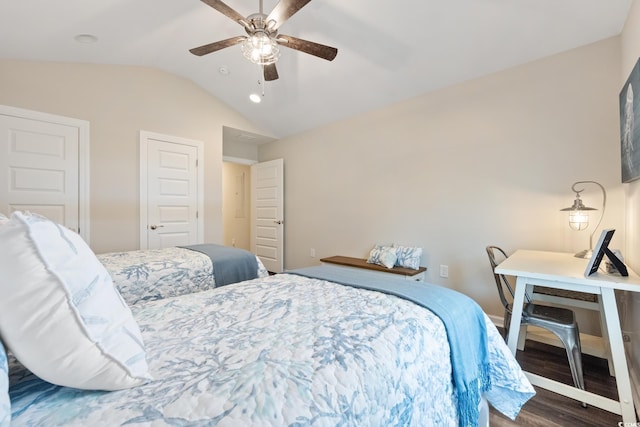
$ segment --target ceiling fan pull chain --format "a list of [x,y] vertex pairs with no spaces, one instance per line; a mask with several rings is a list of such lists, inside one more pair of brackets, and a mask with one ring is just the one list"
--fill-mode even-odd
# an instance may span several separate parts
[[264,73],[264,69],[265,65],[258,65],[259,75],[258,81],[258,85],[261,86],[261,94],[264,99],[265,94],[265,90]]

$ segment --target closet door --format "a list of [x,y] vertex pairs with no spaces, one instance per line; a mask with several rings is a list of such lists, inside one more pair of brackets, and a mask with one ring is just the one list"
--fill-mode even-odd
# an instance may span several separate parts
[[81,195],[80,166],[81,162],[80,149],[82,135],[86,126],[88,135],[88,124],[70,119],[6,107],[0,110],[0,149],[3,154],[0,158],[0,180],[0,212],[8,215],[15,210],[30,211],[44,216],[82,234],[86,241],[89,229],[83,231],[80,205]]
[[204,143],[200,141],[145,131],[140,131],[140,249],[157,249],[169,247],[195,244],[204,242],[204,206],[204,166],[198,164],[204,153]]

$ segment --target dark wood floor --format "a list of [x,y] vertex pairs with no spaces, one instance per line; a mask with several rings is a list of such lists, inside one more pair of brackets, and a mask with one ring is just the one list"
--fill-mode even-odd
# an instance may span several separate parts
[[[490,427],[517,426],[534,426],[538,427],[567,426],[583,426],[616,427],[622,420],[621,416],[593,407],[583,408],[579,402],[535,386],[537,394],[526,403],[515,421],[510,420],[492,408],[490,414]],[[551,346],[531,341],[527,341],[524,352],[518,351],[516,358],[524,370],[557,380],[569,384],[573,384],[566,355],[564,349]],[[617,399],[617,394],[615,378],[610,376],[606,360],[590,356],[583,355],[583,364],[585,387],[588,391],[600,394],[613,399]]]

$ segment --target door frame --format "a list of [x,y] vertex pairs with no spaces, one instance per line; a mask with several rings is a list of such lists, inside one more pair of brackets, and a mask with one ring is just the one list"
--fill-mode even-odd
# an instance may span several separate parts
[[204,143],[201,141],[163,134],[141,130],[139,139],[140,157],[140,177],[139,200],[140,206],[139,239],[140,249],[148,249],[148,162],[147,143],[149,139],[153,139],[177,144],[195,147],[197,151],[198,164],[197,171],[197,224],[198,228],[197,237],[198,242],[202,243],[204,240],[204,169],[205,164],[204,160]]
[[0,114],[8,116],[57,124],[78,128],[78,222],[79,234],[88,245],[90,245],[90,122],[85,120],[25,109],[3,105],[0,104]]

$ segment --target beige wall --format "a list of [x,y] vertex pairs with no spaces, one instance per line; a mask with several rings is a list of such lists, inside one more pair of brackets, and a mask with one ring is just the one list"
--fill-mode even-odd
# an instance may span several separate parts
[[247,165],[228,162],[223,162],[223,240],[222,244],[250,250],[251,188],[251,167]]
[[[558,210],[573,203],[572,182],[579,180],[596,180],[608,188],[608,208],[602,225],[623,229],[623,194],[620,175],[617,99],[620,85],[620,40],[614,38],[458,85],[259,147],[260,161],[283,158],[285,167],[285,266],[289,269],[318,263],[320,257],[338,255],[365,257],[376,242],[424,246],[426,253],[422,264],[428,267],[427,280],[462,291],[479,302],[490,315],[503,315],[484,249],[487,244],[497,244],[510,252],[518,248],[566,251],[577,251],[588,247],[588,233],[570,231],[566,215]],[[602,202],[598,187],[583,192],[584,203],[599,206]],[[449,279],[439,278],[439,265],[449,265]],[[623,232],[614,237],[615,247],[624,247]],[[317,258],[311,258],[309,248],[316,248]]]
[[[632,267],[636,272],[640,272],[640,180],[624,185],[626,204],[626,232],[627,236],[626,257],[626,263]],[[618,81],[618,87],[622,88],[640,55],[640,4],[639,0],[634,0],[630,13],[621,37],[621,74]],[[636,382],[640,376],[640,293],[634,293],[618,296],[622,300],[621,309],[621,314],[623,329],[631,339],[628,349],[632,366],[635,373]]]
[[90,155],[91,197],[91,247],[97,252],[138,249],[139,245],[139,153],[139,131],[143,130],[203,141],[205,145],[205,241],[218,243],[222,242],[222,129],[224,125],[259,133],[265,133],[227,106],[190,81],[156,69],[142,67],[40,62],[0,61],[0,104],[87,120],[91,127]]
[[223,156],[232,158],[237,159],[244,159],[242,160],[257,162],[258,158],[258,146],[254,143],[245,143],[238,141],[223,141]]

